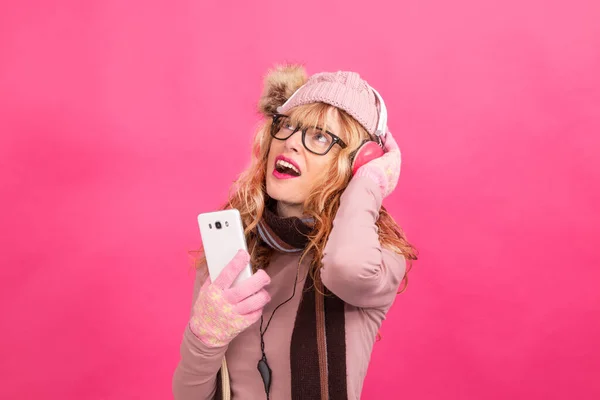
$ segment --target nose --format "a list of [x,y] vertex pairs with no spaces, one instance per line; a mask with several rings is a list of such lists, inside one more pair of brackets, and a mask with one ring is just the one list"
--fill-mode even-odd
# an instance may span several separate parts
[[302,144],[302,131],[298,130],[285,140],[285,148],[288,150],[298,153],[303,145]]

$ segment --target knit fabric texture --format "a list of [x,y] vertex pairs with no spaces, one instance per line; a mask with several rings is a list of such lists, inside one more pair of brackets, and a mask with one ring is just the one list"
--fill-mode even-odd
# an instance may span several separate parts
[[360,123],[371,135],[375,135],[379,116],[379,110],[376,97],[373,91],[366,81],[362,79],[357,72],[339,71],[337,72],[324,72],[315,74],[289,98],[290,99],[276,110],[280,113],[285,114],[294,107],[317,102],[321,102],[332,105],[345,111]]

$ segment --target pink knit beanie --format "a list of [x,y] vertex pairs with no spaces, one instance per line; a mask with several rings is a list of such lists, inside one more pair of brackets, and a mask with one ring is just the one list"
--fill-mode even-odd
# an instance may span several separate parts
[[359,74],[354,72],[340,71],[317,73],[310,77],[305,84],[298,89],[277,111],[284,114],[296,106],[318,102],[330,104],[345,111],[359,122],[370,134],[383,137],[387,130],[387,113],[383,101],[377,92],[369,86],[367,82],[361,78]]

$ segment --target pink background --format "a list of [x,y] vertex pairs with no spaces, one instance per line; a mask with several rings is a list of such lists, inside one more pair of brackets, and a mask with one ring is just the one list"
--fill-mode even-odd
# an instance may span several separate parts
[[187,252],[200,244],[196,215],[220,205],[233,178],[248,165],[250,137],[258,120],[255,108],[266,68],[283,61],[305,62],[310,73],[343,69],[357,70],[384,95],[390,110],[390,125],[404,152],[400,188],[385,202],[421,252],[406,293],[400,295],[383,328],[384,340],[376,344],[363,399],[600,399],[600,256],[595,243],[600,233],[600,138],[600,4],[597,0],[556,2],[547,0],[507,1],[455,0],[325,2],[309,0],[291,6],[279,1],[55,1],[1,2],[0,15],[0,198],[2,205],[0,252],[0,399],[169,399],[171,378],[191,302],[192,276]]

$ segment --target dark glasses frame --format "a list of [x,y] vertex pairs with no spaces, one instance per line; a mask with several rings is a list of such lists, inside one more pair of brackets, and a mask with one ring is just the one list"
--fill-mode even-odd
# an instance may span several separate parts
[[271,136],[275,139],[283,141],[286,140],[298,131],[302,131],[302,143],[305,149],[310,152],[317,155],[325,155],[332,149],[335,144],[337,144],[343,149],[347,147],[346,143],[339,137],[332,133],[317,126],[315,129],[319,130],[325,133],[331,137],[332,141],[328,148],[322,153],[314,151],[308,148],[305,142],[306,132],[311,128],[302,128],[299,124],[289,135],[284,138],[276,137],[276,135],[281,128],[280,123],[281,118],[289,118],[289,116],[282,114],[273,114],[272,117],[273,118],[270,131]]

